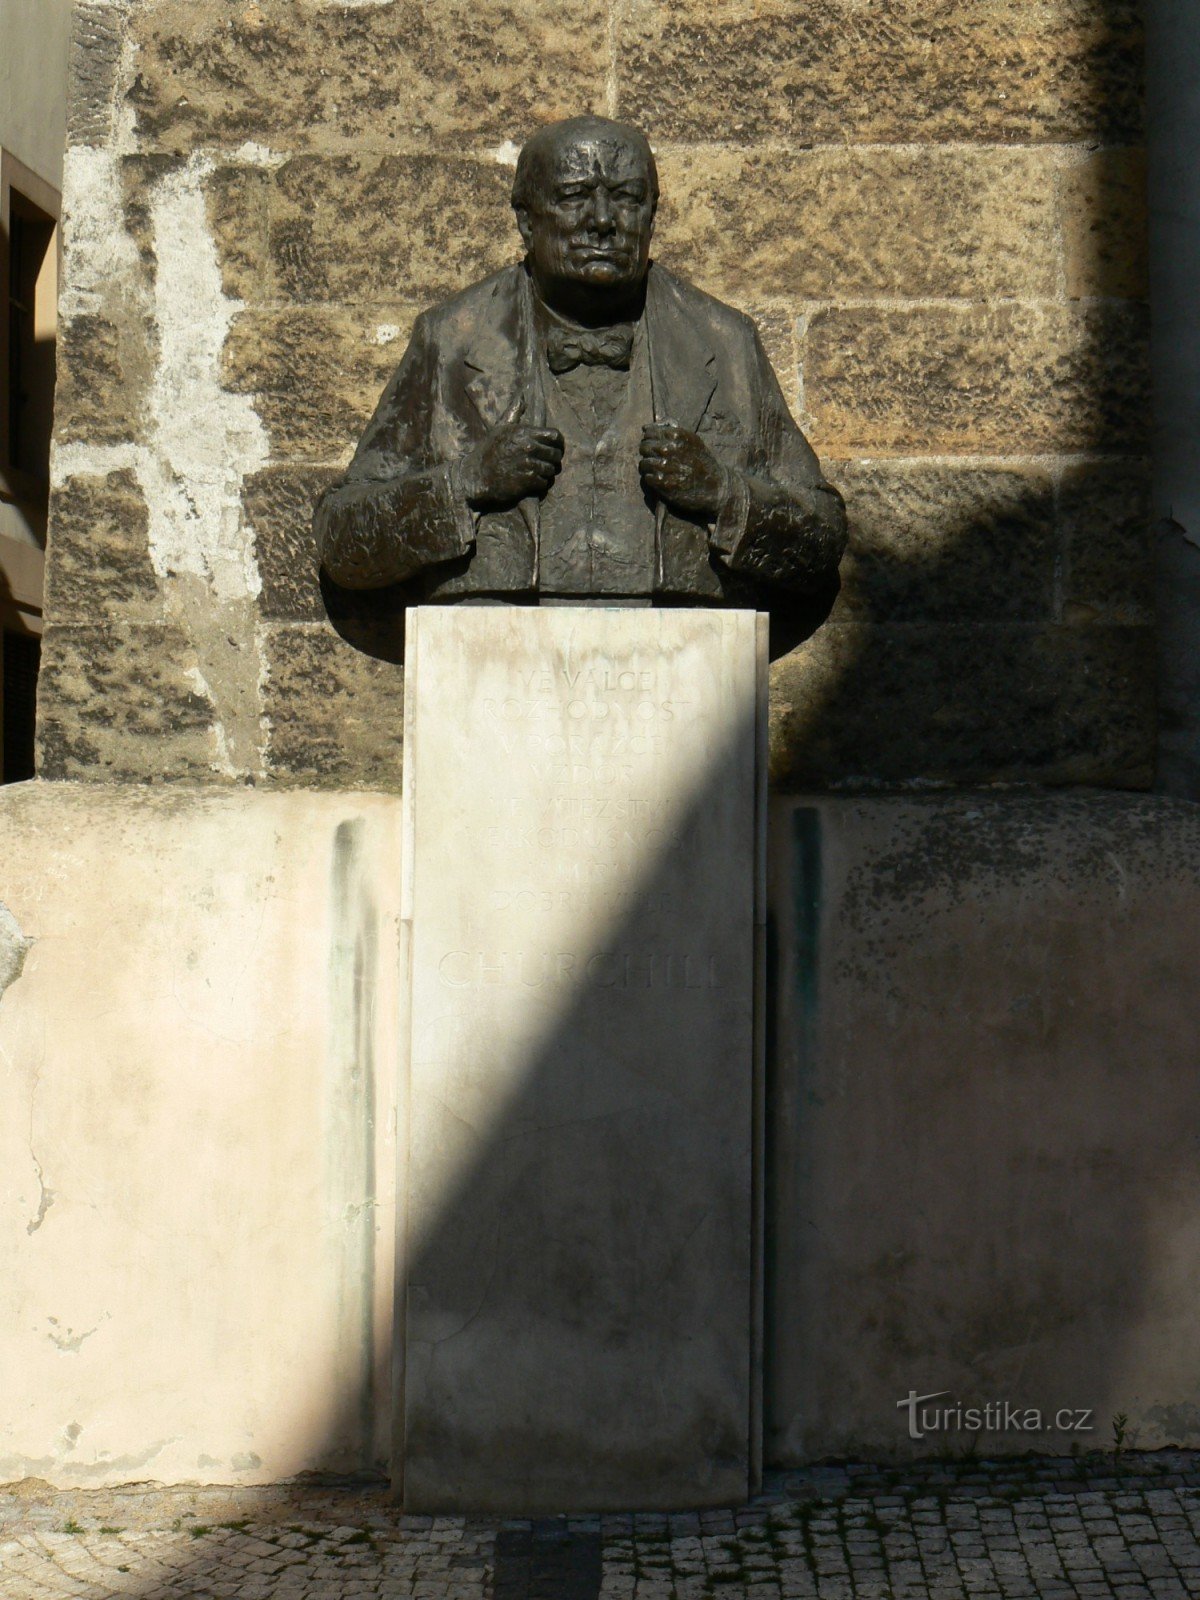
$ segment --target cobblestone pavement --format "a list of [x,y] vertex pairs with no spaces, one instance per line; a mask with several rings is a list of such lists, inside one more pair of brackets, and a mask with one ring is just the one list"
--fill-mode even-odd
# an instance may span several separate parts
[[745,1508],[665,1515],[641,1513],[502,1523],[402,1516],[380,1490],[322,1488],[129,1490],[56,1493],[33,1480],[0,1493],[0,1595],[5,1600],[185,1600],[648,1600],[751,1597],[755,1600],[1000,1600],[1007,1596],[1060,1600],[1200,1600],[1200,1452],[1169,1451],[1123,1457],[914,1464],[903,1467],[837,1466],[772,1475],[763,1494]]

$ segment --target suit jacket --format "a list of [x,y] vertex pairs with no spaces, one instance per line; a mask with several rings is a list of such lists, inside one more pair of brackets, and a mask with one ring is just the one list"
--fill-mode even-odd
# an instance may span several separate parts
[[[515,264],[418,317],[409,347],[381,399],[345,477],[326,492],[316,511],[316,531],[325,569],[336,582],[355,589],[408,581],[418,599],[489,595],[517,600],[537,593],[539,498],[479,514],[468,505],[457,480],[457,462],[523,399],[522,420],[541,425],[541,387],[535,380],[531,283],[524,265]],[[678,513],[661,501],[656,508],[655,599],[763,606],[772,587],[808,591],[832,577],[845,543],[845,511],[839,494],[825,481],[813,451],[792,419],[752,320],[655,265],[649,271],[644,313],[655,421],[673,421],[698,433],[729,472],[730,492],[714,524]]]

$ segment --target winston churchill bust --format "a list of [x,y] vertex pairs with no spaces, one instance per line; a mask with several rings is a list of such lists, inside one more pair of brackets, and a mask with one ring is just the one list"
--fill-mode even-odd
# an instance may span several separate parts
[[659,182],[649,143],[634,129],[599,117],[578,117],[543,127],[521,149],[512,196],[525,258],[418,317],[406,355],[389,383],[344,478],[326,492],[315,515],[324,570],[336,583],[356,589],[406,583],[414,600],[720,604],[766,608],[775,593],[815,590],[832,576],[846,540],[844,507],[791,416],[752,321],[650,261]]

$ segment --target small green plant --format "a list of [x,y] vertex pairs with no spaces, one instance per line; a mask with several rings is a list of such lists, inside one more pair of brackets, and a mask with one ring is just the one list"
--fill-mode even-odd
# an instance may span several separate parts
[[102,1526],[99,1530],[100,1534],[105,1535],[118,1535],[124,1531],[122,1528],[111,1526]]
[[223,1522],[217,1525],[220,1529],[241,1532],[251,1525],[251,1518],[244,1518]]
[[82,1534],[84,1530],[73,1518],[69,1518],[63,1525],[63,1532],[69,1535],[77,1535]]
[[199,1539],[211,1533],[212,1529],[208,1526],[203,1524],[197,1524],[188,1530],[190,1535],[194,1539]]

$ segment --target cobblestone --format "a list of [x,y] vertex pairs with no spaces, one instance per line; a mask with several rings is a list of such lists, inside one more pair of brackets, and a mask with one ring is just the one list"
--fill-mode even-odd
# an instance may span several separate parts
[[0,1600],[723,1600],[1147,1600],[1200,1600],[1200,1452],[1163,1451],[1122,1458],[1025,1458],[995,1463],[824,1466],[770,1475],[762,1494],[746,1507],[669,1514],[636,1512],[505,1522],[402,1515],[379,1487],[306,1487],[55,1492],[35,1480],[0,1490]]

